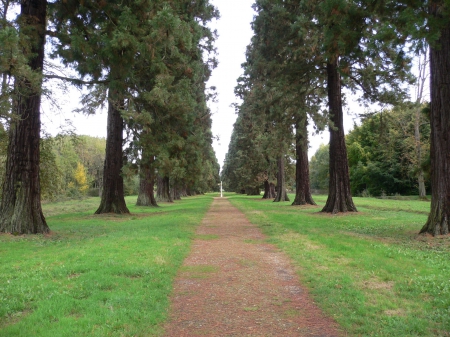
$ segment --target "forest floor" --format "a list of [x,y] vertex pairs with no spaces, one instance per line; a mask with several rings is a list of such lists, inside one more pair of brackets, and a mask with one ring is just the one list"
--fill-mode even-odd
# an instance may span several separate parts
[[236,208],[225,198],[215,198],[211,207],[197,230],[190,254],[186,259],[174,283],[168,322],[165,326],[165,336],[305,336],[314,337],[335,337],[345,335],[331,317],[326,317],[315,304],[305,287],[299,283],[296,269],[288,257],[273,245],[269,244],[259,228],[248,221],[244,214]]

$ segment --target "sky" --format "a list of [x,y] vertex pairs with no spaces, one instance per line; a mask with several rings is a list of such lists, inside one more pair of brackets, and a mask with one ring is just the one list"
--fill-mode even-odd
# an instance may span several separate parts
[[213,144],[219,164],[223,167],[223,162],[227,153],[233,127],[235,121],[237,116],[234,109],[231,104],[237,102],[234,92],[237,78],[242,75],[243,71],[241,64],[245,62],[245,55],[246,47],[250,42],[253,32],[250,25],[253,18],[254,12],[251,6],[254,0],[213,0],[212,3],[219,9],[221,18],[211,24],[211,28],[218,30],[219,37],[216,42],[216,46],[218,53],[217,57],[219,61],[218,67],[214,70],[208,85],[217,87],[218,103],[208,103],[212,113],[213,122],[212,129],[213,135],[218,136],[220,140],[215,140]]
[[[213,135],[220,137],[213,144],[218,162],[222,167],[228,147],[234,123],[237,117],[231,104],[238,102],[234,94],[237,79],[243,72],[241,65],[245,60],[246,47],[250,42],[253,32],[251,28],[251,23],[255,13],[251,7],[255,0],[210,0],[219,9],[221,17],[210,24],[210,28],[218,30],[219,37],[216,42],[217,52],[218,66],[213,72],[207,86],[216,86],[218,99],[216,103],[210,101],[209,106],[211,110],[213,123],[212,128]],[[59,93],[59,108],[52,107],[48,100],[43,104],[42,119],[43,129],[52,135],[56,135],[62,128],[66,130],[70,129],[78,134],[82,134],[100,137],[106,137],[106,111],[102,111],[92,116],[85,116],[71,111],[78,106],[80,94],[76,89],[71,89],[68,93]],[[328,132],[310,137],[309,158],[313,155],[321,143],[328,143]],[[345,130],[347,133],[353,124],[352,117],[345,117]]]

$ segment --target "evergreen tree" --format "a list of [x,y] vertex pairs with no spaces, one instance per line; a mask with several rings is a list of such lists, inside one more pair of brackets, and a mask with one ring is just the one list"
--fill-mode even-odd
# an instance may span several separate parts
[[449,234],[450,230],[450,112],[450,106],[448,103],[450,99],[450,7],[449,1],[438,0],[428,2],[429,17],[431,26],[429,38],[430,42],[430,91],[431,101],[430,110],[431,132],[431,183],[432,197],[430,214],[426,223],[421,230],[421,233],[429,233],[433,235],[444,235]]
[[[318,83],[322,80],[320,74],[314,64],[314,49],[309,47],[316,44],[314,35],[308,33],[298,34],[297,19],[301,9],[299,3],[274,0],[258,0],[253,7],[258,13],[252,24],[254,34],[252,41],[247,50],[247,62],[243,64],[245,73],[237,92],[241,94],[241,98],[254,102],[248,105],[254,114],[264,115],[266,139],[264,150],[264,156],[268,162],[276,162],[281,165],[280,154],[290,154],[293,140],[295,126],[295,138],[298,142],[296,149],[296,173],[296,199],[293,204],[314,203],[312,199],[309,186],[308,170],[308,160],[301,160],[307,157],[308,140],[306,125],[309,116],[317,120],[322,91]],[[286,200],[287,196],[283,184],[283,169],[278,169],[278,186],[279,192],[275,201]],[[269,191],[270,183],[265,181],[266,191]],[[244,95],[245,91],[251,92],[251,95]]]
[[49,229],[42,212],[39,170],[40,154],[40,113],[42,78],[46,25],[46,19],[47,1],[40,0],[36,1],[22,1],[20,8],[20,13],[18,18],[19,36],[18,42],[25,58],[27,71],[17,74],[14,78],[13,115],[15,116],[9,127],[9,138],[6,165],[6,173],[3,183],[2,196],[0,206],[0,232],[16,233],[20,234],[31,233],[47,233]]

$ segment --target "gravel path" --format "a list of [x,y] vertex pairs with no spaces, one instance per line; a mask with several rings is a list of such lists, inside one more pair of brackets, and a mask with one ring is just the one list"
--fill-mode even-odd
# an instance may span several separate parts
[[282,253],[273,245],[264,242],[265,237],[257,227],[249,222],[244,215],[225,198],[215,198],[211,207],[197,230],[197,237],[194,241],[190,255],[186,259],[174,285],[174,289],[171,299],[170,317],[165,327],[166,336],[180,337],[185,336],[284,336],[334,337],[342,336],[336,323],[330,318],[325,316],[313,302],[306,289],[299,282],[293,267],[286,255]]

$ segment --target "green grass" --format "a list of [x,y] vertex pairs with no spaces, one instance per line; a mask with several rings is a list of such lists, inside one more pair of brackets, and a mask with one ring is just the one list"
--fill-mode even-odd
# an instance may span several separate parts
[[334,318],[350,336],[450,336],[450,237],[433,238],[416,235],[426,220],[430,206],[429,202],[409,200],[385,200],[369,198],[354,198],[359,213],[335,216],[319,213],[326,200],[326,196],[315,196],[318,207],[294,207],[287,203],[274,203],[270,201],[261,201],[260,198],[229,194],[230,201],[238,207],[269,236],[271,241],[290,256],[298,267],[300,278],[308,286],[316,301],[325,312]]
[[99,198],[91,198],[80,201],[53,203],[44,205],[44,213],[52,231],[51,235],[23,236],[0,235],[0,336],[158,336],[161,332],[161,324],[167,317],[168,300],[174,277],[189,250],[195,229],[203,217],[212,200],[211,196],[189,197],[173,204],[163,204],[158,208],[134,207],[135,197],[126,198],[132,215],[92,215],[99,203]]
[[[0,336],[160,336],[162,331],[161,327],[167,317],[168,299],[174,278],[189,250],[192,239],[213,240],[218,238],[212,235],[195,235],[195,229],[203,217],[212,200],[211,195],[188,198],[156,208],[134,208],[135,197],[126,199],[132,214],[123,216],[111,215],[94,216],[93,212],[99,204],[99,198],[46,204],[43,208],[52,232],[49,236],[22,236],[0,235]],[[337,321],[350,336],[450,336],[450,241],[449,237],[433,238],[416,235],[428,217],[429,203],[416,200],[387,200],[368,198],[354,198],[359,213],[333,216],[319,212],[326,200],[326,196],[315,196],[318,207],[294,207],[287,203],[278,203],[229,193],[225,195],[269,236],[269,240],[289,255],[298,267],[301,280],[307,285],[320,307]],[[199,278],[207,278],[217,271],[213,266],[183,267],[180,271]],[[248,244],[257,244],[261,240],[247,240]],[[243,310],[256,310],[251,306]]]

